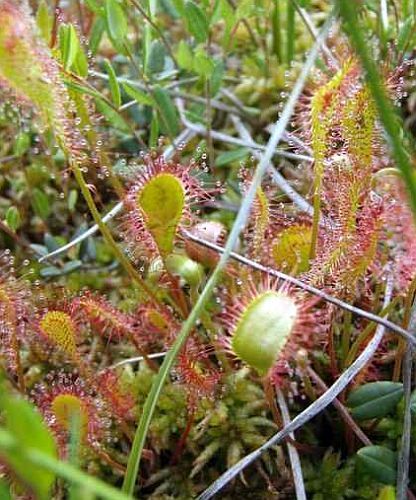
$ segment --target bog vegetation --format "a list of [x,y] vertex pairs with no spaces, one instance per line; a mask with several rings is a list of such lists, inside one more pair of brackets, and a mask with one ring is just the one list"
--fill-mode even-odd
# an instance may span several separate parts
[[410,0],[319,1],[315,0],[39,0],[0,0],[0,499],[190,499],[195,498],[414,499],[416,435],[411,424],[416,412],[412,355],[416,340],[416,226],[416,179],[413,166],[415,122],[414,63],[416,36],[416,2]]

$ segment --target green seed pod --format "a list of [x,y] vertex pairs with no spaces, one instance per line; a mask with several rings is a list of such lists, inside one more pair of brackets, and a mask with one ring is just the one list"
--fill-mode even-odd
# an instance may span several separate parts
[[185,282],[191,286],[198,286],[204,278],[204,274],[203,267],[199,264],[188,257],[184,255],[172,254],[167,257],[165,262],[168,270],[171,274],[178,276]]
[[232,336],[231,345],[233,352],[248,365],[256,369],[260,375],[265,375],[276,362],[293,330],[298,314],[298,309],[294,300],[284,293],[275,291],[267,291],[254,298],[247,306],[237,322]]
[[163,263],[163,259],[159,257],[157,257],[150,262],[148,270],[148,275],[147,277],[150,283],[153,285],[157,284],[159,280],[163,273],[164,266]]

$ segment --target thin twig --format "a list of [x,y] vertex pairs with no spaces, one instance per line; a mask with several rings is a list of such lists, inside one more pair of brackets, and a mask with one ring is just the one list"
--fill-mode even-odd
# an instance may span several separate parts
[[238,109],[243,113],[245,113],[246,109],[244,104],[240,99],[235,96],[235,94],[228,89],[226,88],[222,88],[218,91],[231,101],[236,107]]
[[[303,478],[301,462],[300,459],[299,454],[295,446],[294,446],[289,442],[287,442],[288,453],[292,469],[293,478],[295,487],[296,497],[297,500],[307,500]],[[290,416],[287,404],[284,396],[281,390],[277,390],[277,399],[284,425],[288,425],[290,422]],[[293,432],[288,435],[292,440],[296,440]]]
[[[408,496],[407,492],[409,477],[410,448],[411,434],[411,401],[412,379],[413,349],[411,345],[407,345],[403,363],[403,376],[404,398],[404,406],[403,429],[397,467],[397,500],[407,500]],[[416,332],[416,301],[412,307],[411,317],[409,324],[409,332],[414,335]]]
[[140,4],[135,0],[130,0],[134,6],[155,31],[156,31],[173,62],[176,67],[178,64],[175,57],[170,44],[164,35],[163,31],[159,27],[151,18],[146,12]]
[[[310,147],[303,141],[297,136],[290,132],[286,131],[284,136],[284,140],[290,144],[291,143],[295,144],[299,147],[303,149],[308,155],[312,157],[313,155],[313,151],[311,147]],[[266,127],[267,131],[268,127]]]
[[[294,190],[290,184],[274,167],[270,162],[268,169],[268,171],[273,180],[292,202],[302,211],[313,217],[313,207],[298,193]],[[239,117],[231,115],[231,119],[235,127],[241,138],[250,144],[254,144],[252,137]],[[258,159],[260,155],[253,146],[252,148],[253,156]]]
[[[266,146],[253,142],[248,142],[244,140],[236,138],[226,134],[215,131],[212,131],[212,138],[218,141],[237,145],[262,151],[266,151]],[[186,117],[184,105],[182,100],[178,98],[176,102],[182,123],[187,128],[194,131],[198,134],[204,136],[206,135],[206,129],[203,125],[192,122]],[[314,159],[311,157],[304,155],[300,155],[276,148],[273,152],[274,155],[298,161],[305,161],[313,163]]]
[[[311,147],[309,146],[297,136],[292,133],[286,130],[283,139],[290,144],[291,142],[295,144],[311,157],[313,156],[313,151]],[[272,130],[272,126],[273,125],[269,124],[264,127],[264,130],[268,132],[270,134]]]
[[[171,85],[166,85],[165,89],[171,97],[178,97],[193,102],[206,105],[208,100],[205,97],[193,95],[189,93],[175,90],[173,90],[173,84]],[[252,117],[252,113],[249,113],[247,109],[240,109],[236,107],[230,106],[216,99],[211,99],[211,107],[228,113],[241,114]],[[120,83],[126,83],[143,91],[153,90],[153,86],[147,83],[146,85],[138,81],[124,77],[116,77],[116,80]],[[107,81],[109,80],[108,75],[100,72],[90,71],[90,75]],[[136,103],[136,101],[132,101],[124,105],[123,109],[126,109]]]
[[160,353],[155,353],[149,354],[145,357],[146,356],[139,356],[125,359],[118,362],[112,365],[107,368],[107,367],[102,371],[104,371],[108,369],[112,369],[128,364],[132,364],[141,362],[147,359],[156,359],[164,357],[166,354],[166,352],[158,352]]
[[[308,12],[298,4],[297,0],[291,0],[294,6],[311,35],[315,41],[318,33],[310,16]],[[322,46],[322,50],[326,56],[328,60],[335,69],[339,69],[339,64],[332,53],[329,49],[325,43]]]
[[[259,48],[261,48],[261,44],[257,39],[253,30],[250,24],[247,20],[248,19],[244,18],[241,20],[245,27],[254,45],[258,47]],[[237,8],[236,2],[233,0],[228,0],[228,2],[233,9],[236,10]]]
[[[412,345],[416,347],[416,340],[408,331],[384,318],[377,315],[354,306],[306,283],[294,277],[269,267],[263,265],[232,251],[230,257],[234,260],[252,268],[272,276],[276,277],[294,285],[322,299],[354,314],[381,325],[404,338]],[[183,236],[201,245],[214,250],[220,253],[224,253],[224,247],[220,246],[196,236],[186,230],[182,230]]]
[[19,156],[16,155],[10,155],[0,158],[0,164],[6,163],[15,159]]
[[[185,92],[175,91],[176,90],[169,91],[168,89],[168,93],[174,98],[178,97],[183,99],[187,101],[193,102],[207,106],[207,99],[203,97],[197,96]],[[234,114],[247,116],[247,113],[240,112],[240,110],[214,99],[211,99],[211,107],[220,111],[227,113],[234,113]],[[132,100],[122,106],[119,110],[124,110],[129,108],[137,104],[138,101]]]
[[[312,419],[327,407],[348,385],[355,377],[367,364],[377,350],[383,338],[385,331],[385,326],[379,325],[373,338],[360,355],[348,369],[344,371],[331,387],[321,396],[302,412],[298,415],[287,425],[260,447],[245,457],[229,469],[199,496],[197,500],[209,500],[246,467],[261,456],[261,454],[273,446],[278,444],[296,430]],[[393,281],[390,274],[387,281],[384,303],[385,308],[391,299],[393,285]]]
[[[337,410],[341,417],[352,430],[354,433],[363,444],[367,446],[372,444],[371,440],[369,439],[359,426],[358,426],[345,406],[336,398],[332,403]],[[309,366],[307,370],[309,375],[314,382],[321,390],[323,392],[327,391],[328,387],[315,371]]]

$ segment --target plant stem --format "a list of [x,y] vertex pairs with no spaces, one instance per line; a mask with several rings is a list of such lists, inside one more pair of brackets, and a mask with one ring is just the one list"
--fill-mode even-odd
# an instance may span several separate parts
[[[405,354],[403,364],[404,409],[403,426],[397,469],[397,486],[396,488],[397,500],[407,500],[407,489],[409,478],[410,447],[411,443],[411,399],[412,383],[413,347],[408,345]],[[412,309],[409,327],[410,332],[416,334],[416,305],[414,302]]]
[[134,490],[141,457],[150,423],[161,391],[176,358],[199,317],[205,308],[228,260],[249,217],[251,206],[268,165],[281,138],[287,126],[307,78],[308,74],[318,55],[321,42],[326,36],[332,21],[332,13],[324,26],[318,39],[308,57],[278,121],[275,125],[274,129],[265,151],[254,174],[252,182],[247,192],[227,241],[225,248],[217,265],[190,314],[184,323],[178,336],[163,362],[158,375],[154,381],[143,408],[143,412],[137,430],[128,462],[126,474],[123,485],[123,491],[131,494]]
[[[307,500],[305,489],[302,472],[302,468],[300,459],[299,454],[297,450],[292,444],[288,442],[287,445],[289,457],[292,469],[293,478],[295,486],[296,498],[298,500]],[[283,422],[286,427],[290,422],[290,416],[287,404],[284,395],[279,389],[277,392],[277,399],[282,416]],[[290,433],[291,440],[295,439],[294,433]]]
[[[404,308],[403,327],[407,329],[409,325],[416,291],[416,276],[410,284],[405,300]],[[393,373],[392,381],[398,381],[400,377],[401,370],[403,357],[406,351],[406,343],[400,340],[398,344]]]
[[[375,323],[371,323],[366,326],[358,336],[351,347],[348,353],[347,357],[345,361],[345,366],[349,366],[355,358],[361,346],[367,339],[372,333],[375,327]],[[392,300],[390,304],[379,313],[379,317],[383,317],[390,313],[396,306],[400,299],[401,298],[397,297]]]

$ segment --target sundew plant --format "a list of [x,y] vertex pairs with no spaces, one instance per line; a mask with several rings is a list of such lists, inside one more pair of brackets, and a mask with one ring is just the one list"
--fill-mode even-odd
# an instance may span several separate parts
[[413,356],[416,343],[416,172],[414,168],[416,15],[416,0],[0,0],[0,498],[21,500],[136,499],[353,499],[406,500],[416,496],[416,398]]

